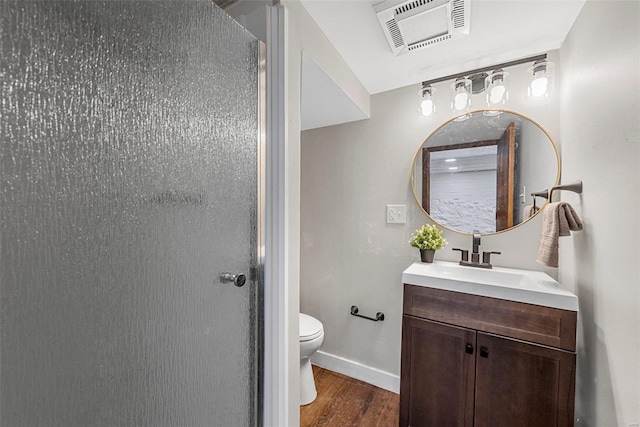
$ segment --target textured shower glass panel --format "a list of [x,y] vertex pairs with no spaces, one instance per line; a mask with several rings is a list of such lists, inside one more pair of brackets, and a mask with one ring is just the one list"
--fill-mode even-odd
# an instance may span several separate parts
[[248,274],[255,261],[258,116],[258,72],[257,41],[210,1],[0,1],[1,157],[0,426],[65,426],[250,426],[256,423],[257,350],[256,345],[256,284],[250,281],[242,288],[219,282],[220,272]]

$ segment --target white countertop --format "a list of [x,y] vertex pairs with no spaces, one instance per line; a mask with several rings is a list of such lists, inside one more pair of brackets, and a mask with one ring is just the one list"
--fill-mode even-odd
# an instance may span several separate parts
[[484,269],[475,267],[461,266],[457,263],[442,261],[435,261],[431,263],[415,262],[404,271],[402,277],[403,283],[408,284],[508,300],[573,311],[578,311],[578,301],[576,295],[562,288],[560,284],[545,273],[537,271],[495,267],[491,269]]

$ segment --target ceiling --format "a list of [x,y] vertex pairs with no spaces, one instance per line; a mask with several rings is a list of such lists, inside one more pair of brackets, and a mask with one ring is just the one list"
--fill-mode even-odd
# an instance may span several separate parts
[[382,0],[301,0],[306,9],[370,94],[374,94],[445,76],[543,53],[559,48],[584,4],[584,0],[471,0],[470,14],[471,18],[470,35],[458,39],[447,41],[431,47],[398,56],[393,55],[379,24],[373,6]]

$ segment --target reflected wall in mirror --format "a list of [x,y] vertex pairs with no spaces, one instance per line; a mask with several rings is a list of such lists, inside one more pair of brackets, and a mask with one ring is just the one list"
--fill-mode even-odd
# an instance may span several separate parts
[[520,224],[536,214],[534,206],[540,207],[547,200],[541,199],[535,201],[531,194],[554,186],[559,182],[560,164],[557,148],[548,133],[541,126],[531,119],[514,112],[504,111],[497,115],[495,111],[475,111],[464,121],[453,119],[443,124],[430,135],[420,147],[414,159],[411,176],[411,184],[416,200],[427,215],[443,227],[463,233],[478,231],[483,234],[488,234],[508,230]]

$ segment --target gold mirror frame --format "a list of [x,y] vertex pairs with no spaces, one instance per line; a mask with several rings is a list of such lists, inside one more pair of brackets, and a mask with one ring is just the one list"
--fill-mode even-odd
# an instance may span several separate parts
[[[456,230],[441,224],[432,217],[424,208],[416,191],[416,186],[414,180],[416,164],[423,148],[429,139],[442,129],[446,125],[455,121],[465,115],[471,115],[488,111],[512,114],[530,122],[539,128],[547,138],[551,145],[556,158],[557,169],[556,170],[556,177],[553,186],[557,186],[560,182],[561,166],[561,161],[557,145],[547,130],[535,120],[528,116],[514,111],[503,109],[498,110],[494,109],[477,109],[449,119],[442,123],[427,136],[420,144],[414,156],[410,172],[410,183],[415,201],[426,216],[434,223],[446,230],[460,234],[467,235],[472,234],[469,232]],[[538,211],[528,218],[506,229],[490,233],[482,233],[485,235],[499,234],[516,229],[536,216],[541,212],[549,200],[545,200]],[[532,192],[546,190],[542,188],[537,189],[536,187]],[[524,195],[529,196],[530,194]]]

